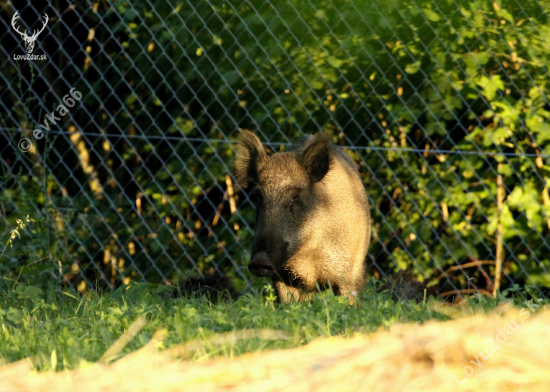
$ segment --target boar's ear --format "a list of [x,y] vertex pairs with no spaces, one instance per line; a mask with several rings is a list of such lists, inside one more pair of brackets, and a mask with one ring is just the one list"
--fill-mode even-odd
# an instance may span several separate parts
[[260,141],[254,133],[246,130],[239,129],[240,135],[239,142],[237,145],[237,156],[235,166],[235,173],[238,180],[241,185],[246,187],[253,186],[258,183],[258,169],[261,164],[267,155]]
[[307,146],[301,155],[300,160],[301,165],[305,168],[312,182],[317,182],[322,180],[329,170],[332,163],[332,158],[330,150],[330,141],[328,137],[322,133],[318,133],[307,145]]

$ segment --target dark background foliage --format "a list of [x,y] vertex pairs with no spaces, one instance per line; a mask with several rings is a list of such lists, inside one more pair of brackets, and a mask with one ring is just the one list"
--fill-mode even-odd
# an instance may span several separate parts
[[[221,270],[243,290],[256,282],[246,270],[252,233],[253,212],[245,191],[239,188],[231,172],[237,128],[253,130],[276,152],[303,134],[325,131],[358,162],[371,203],[374,235],[368,258],[369,273],[379,277],[402,268],[412,270],[418,278],[440,283],[442,291],[472,287],[490,291],[494,278],[498,222],[504,246],[503,287],[515,283],[549,286],[550,200],[547,187],[550,149],[549,107],[546,95],[550,51],[547,1],[484,1],[480,0],[326,1],[105,1],[91,2],[14,3],[24,25],[37,28],[44,12],[51,18],[46,29],[39,37],[33,54],[46,54],[49,60],[35,61],[14,60],[13,55],[26,53],[21,39],[9,25],[15,8],[0,1],[3,32],[1,36],[0,129],[0,237],[7,242],[19,219],[33,219],[5,249],[1,262],[4,276],[47,277],[47,281],[74,285],[81,290],[94,286],[112,287],[132,279],[160,283]],[[74,86],[84,97],[38,141],[31,134]],[[501,176],[506,197],[499,214],[497,203],[497,176]],[[34,145],[28,153],[18,151],[17,142],[27,136]],[[448,277],[440,278],[441,272],[458,265],[471,265],[448,272]]]

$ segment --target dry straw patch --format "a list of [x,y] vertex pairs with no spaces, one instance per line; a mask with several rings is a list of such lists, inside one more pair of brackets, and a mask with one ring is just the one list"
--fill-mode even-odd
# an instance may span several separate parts
[[[78,370],[55,373],[38,373],[31,371],[30,361],[23,361],[4,367],[0,372],[0,390],[4,392],[35,391],[78,392],[95,391],[214,391],[218,390],[247,391],[301,390],[316,391],[458,391],[550,391],[550,340],[548,336],[550,310],[539,310],[526,320],[516,309],[502,307],[489,316],[476,315],[445,322],[429,322],[423,325],[403,324],[369,335],[359,335],[348,339],[339,337],[320,339],[300,348],[248,354],[232,359],[215,359],[197,363],[175,360],[174,357],[185,357],[200,346],[198,341],[158,353],[156,347],[163,337],[163,331],[158,332],[148,346],[109,365],[99,364]],[[487,340],[497,335],[515,316],[518,327],[488,360],[480,359],[481,367],[471,363],[486,347],[490,350]],[[231,344],[240,339],[252,338],[275,339],[284,337],[278,331],[238,331],[216,336],[209,344]],[[453,374],[459,381],[464,379],[463,368],[469,364],[475,371],[460,387],[453,379]]]

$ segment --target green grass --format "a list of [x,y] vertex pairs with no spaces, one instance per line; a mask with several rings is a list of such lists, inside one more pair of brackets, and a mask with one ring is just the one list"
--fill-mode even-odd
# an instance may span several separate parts
[[[269,341],[254,339],[243,340],[232,345],[212,346],[206,342],[191,358],[198,359],[214,356],[232,357],[243,353],[269,349],[297,347],[319,337],[338,335],[349,336],[357,332],[367,333],[400,322],[424,322],[431,319],[445,320],[449,317],[435,310],[438,300],[432,298],[423,303],[393,301],[388,293],[375,293],[374,281],[370,281],[355,306],[349,306],[346,299],[328,294],[318,294],[311,303],[276,304],[271,286],[266,286],[261,295],[243,295],[236,301],[213,303],[205,299],[170,298],[167,287],[147,284],[136,284],[127,289],[122,288],[110,294],[101,295],[94,292],[81,296],[75,292],[57,290],[45,292],[35,287],[8,282],[0,292],[0,357],[6,363],[33,356],[36,368],[40,370],[58,370],[78,368],[82,361],[95,362],[140,315],[146,315],[148,323],[117,357],[121,357],[147,344],[156,330],[164,327],[167,331],[164,347],[169,347],[196,339],[202,339],[215,334],[240,329],[275,329],[285,331],[288,336],[287,340]],[[470,299],[467,310],[490,311],[503,299]],[[526,294],[518,296],[516,290],[516,302],[519,306]]]

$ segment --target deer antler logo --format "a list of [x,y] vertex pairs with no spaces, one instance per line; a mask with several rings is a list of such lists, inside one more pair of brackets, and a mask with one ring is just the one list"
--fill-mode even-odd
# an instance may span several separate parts
[[38,36],[45,28],[48,22],[49,18],[45,13],[43,17],[45,20],[41,29],[33,32],[32,36],[27,36],[27,30],[23,33],[19,31],[17,25],[16,27],[15,22],[19,17],[19,13],[20,12],[16,11],[12,18],[11,24],[15,31],[19,33],[23,39],[25,44],[26,51],[30,54],[34,50],[35,42]]

